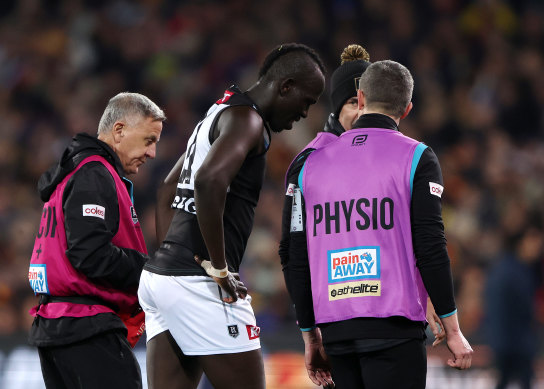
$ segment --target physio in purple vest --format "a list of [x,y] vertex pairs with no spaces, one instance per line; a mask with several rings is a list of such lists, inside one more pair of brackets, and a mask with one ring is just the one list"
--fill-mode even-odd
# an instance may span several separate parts
[[41,199],[45,203],[31,258],[28,276],[31,288],[39,298],[39,304],[30,311],[35,318],[30,331],[30,344],[38,347],[42,371],[46,387],[58,389],[84,388],[142,388],[140,367],[131,349],[144,331],[144,316],[138,303],[137,292],[140,275],[148,256],[139,221],[132,199],[132,183],[124,176],[136,174],[148,158],[154,158],[165,118],[163,111],[147,97],[136,93],[120,93],[110,100],[99,123],[97,138],[84,133],[77,134],[64,152],[59,162],[40,177],[38,187]]
[[306,364],[310,378],[319,385],[331,367],[332,377],[338,388],[424,388],[426,383],[426,360],[425,337],[427,298],[428,293],[444,328],[447,345],[453,356],[447,362],[453,368],[464,369],[471,366],[472,350],[459,328],[449,259],[441,214],[441,197],[444,189],[441,171],[437,157],[429,147],[400,133],[397,125],[412,109],[413,78],[407,68],[393,61],[380,61],[370,65],[361,76],[358,93],[359,118],[351,130],[322,146],[301,156],[288,183],[288,192],[292,197],[291,216],[285,221],[292,236],[287,247],[280,251],[287,286],[295,307],[298,321],[305,342]]

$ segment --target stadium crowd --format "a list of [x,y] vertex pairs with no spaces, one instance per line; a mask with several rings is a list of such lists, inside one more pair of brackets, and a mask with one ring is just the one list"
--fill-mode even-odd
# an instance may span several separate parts
[[[366,46],[372,60],[392,59],[408,66],[415,78],[414,110],[402,123],[401,132],[431,145],[441,161],[444,178],[443,212],[462,329],[472,344],[492,344],[489,334],[500,336],[496,306],[507,306],[511,314],[524,313],[518,333],[533,329],[541,358],[544,354],[544,70],[544,7],[539,1],[491,0],[391,0],[337,0],[215,1],[140,0],[136,1],[76,0],[67,1],[11,0],[0,3],[0,235],[0,351],[25,343],[32,318],[27,312],[36,302],[27,280],[28,263],[42,206],[35,190],[38,178],[58,157],[73,135],[79,132],[95,133],[100,115],[110,97],[124,90],[146,94],[166,111],[167,118],[155,160],[148,162],[135,179],[135,201],[150,253],[158,247],[154,235],[154,207],[156,186],[184,150],[192,129],[209,105],[235,80],[244,90],[255,77],[264,55],[280,42],[302,42],[321,53],[330,73],[339,63],[339,54],[349,42]],[[282,275],[278,254],[284,174],[293,156],[322,128],[330,108],[326,94],[310,111],[308,119],[274,138],[268,157],[267,175],[241,277],[251,292],[265,351],[288,348],[299,337]],[[505,277],[498,287],[508,293],[493,292],[488,278],[504,257],[510,257],[530,270],[517,277]],[[520,284],[533,285],[527,293],[515,293]]]

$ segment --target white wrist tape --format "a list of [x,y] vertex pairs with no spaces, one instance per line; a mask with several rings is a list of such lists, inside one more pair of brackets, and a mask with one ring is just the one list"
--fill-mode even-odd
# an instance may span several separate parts
[[209,276],[215,277],[218,278],[223,278],[227,277],[228,273],[228,265],[227,267],[226,265],[224,269],[218,269],[214,268],[210,260],[202,260],[201,265]]

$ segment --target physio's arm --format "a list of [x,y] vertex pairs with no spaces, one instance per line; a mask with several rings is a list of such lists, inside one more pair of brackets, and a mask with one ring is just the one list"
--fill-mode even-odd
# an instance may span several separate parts
[[302,329],[309,329],[315,326],[315,321],[312,297],[310,272],[307,247],[304,198],[298,186],[298,177],[306,158],[313,149],[310,149],[300,155],[291,165],[287,175],[287,184],[282,219],[282,232],[279,250],[285,282],[291,299],[294,304],[298,326]]
[[473,351],[470,345],[461,332],[458,321],[457,312],[449,316],[441,318],[446,335],[447,346],[454,357],[448,359],[447,363],[451,367],[461,370],[470,368],[471,364]]

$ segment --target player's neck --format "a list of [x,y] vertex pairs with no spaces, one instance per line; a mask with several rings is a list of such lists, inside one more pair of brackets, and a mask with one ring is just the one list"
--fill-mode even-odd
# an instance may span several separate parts
[[249,88],[245,93],[258,107],[264,116],[267,117],[271,101],[269,96],[272,96],[272,90],[271,92],[272,84],[264,84],[259,81]]

